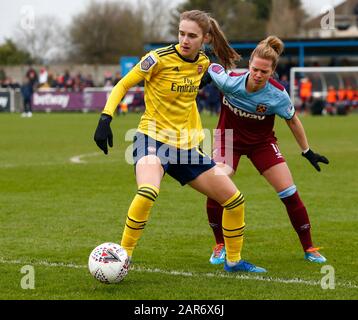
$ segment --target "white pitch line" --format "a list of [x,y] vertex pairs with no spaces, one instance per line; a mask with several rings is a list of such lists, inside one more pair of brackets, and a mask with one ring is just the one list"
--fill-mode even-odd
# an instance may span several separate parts
[[[300,278],[288,279],[276,278],[260,276],[253,276],[241,274],[224,274],[219,272],[215,273],[197,273],[181,271],[171,270],[164,270],[157,268],[150,268],[138,266],[131,266],[131,270],[135,272],[140,272],[155,273],[175,276],[192,277],[220,278],[247,280],[269,282],[289,284],[302,284],[312,286],[320,286],[322,282],[318,281],[299,279]],[[13,260],[7,260],[1,257],[0,258],[0,263],[5,264],[35,265],[49,267],[59,267],[79,269],[86,269],[89,267],[86,265],[79,265],[72,263],[62,263],[43,261],[35,261]],[[358,289],[358,285],[354,283],[350,282],[341,282],[334,284],[338,287],[353,289]]]
[[79,155],[74,156],[70,158],[70,162],[72,163],[79,164],[83,164],[88,162],[82,159],[84,158],[91,157],[102,155],[101,154],[100,152],[96,152],[94,153],[90,153]]

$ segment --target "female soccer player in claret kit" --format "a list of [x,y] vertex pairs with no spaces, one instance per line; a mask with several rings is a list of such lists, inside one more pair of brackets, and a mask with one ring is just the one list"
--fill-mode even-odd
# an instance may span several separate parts
[[[319,161],[328,164],[328,159],[312,151],[309,146],[303,126],[296,113],[288,94],[282,86],[272,78],[280,56],[283,51],[284,46],[281,40],[272,35],[259,43],[255,50],[251,54],[248,72],[240,74],[231,73],[227,74],[224,67],[219,64],[211,64],[208,71],[213,81],[223,94],[222,106],[214,143],[213,159],[231,176],[235,173],[241,156],[246,155],[257,169],[272,186],[285,206],[292,225],[299,237],[304,253],[304,258],[310,261],[320,263],[326,262],[326,258],[313,245],[311,237],[311,226],[307,211],[298,193],[290,171],[284,158],[279,149],[273,129],[276,114],[285,120],[302,151],[302,155],[320,172]],[[216,245],[210,258],[211,264],[219,264],[225,261],[225,232],[223,235],[221,222],[222,208],[215,200],[209,197],[207,201],[207,211],[209,223],[214,233]]]
[[203,74],[207,71],[210,61],[201,49],[205,41],[211,40],[215,51],[221,62],[228,69],[240,56],[231,48],[216,21],[203,11],[194,10],[181,13],[179,28],[179,43],[149,52],[113,89],[100,118],[94,137],[98,146],[107,155],[109,146],[113,147],[113,138],[110,123],[119,103],[129,88],[144,80],[145,86],[145,111],[140,121],[134,140],[133,153],[138,190],[129,208],[121,243],[131,257],[149,217],[150,211],[158,195],[163,175],[167,173],[183,185],[188,184],[194,189],[213,199],[223,206],[223,225],[227,255],[224,269],[229,272],[245,271],[250,272],[266,272],[266,270],[241,259],[241,251],[245,226],[244,219],[244,198],[228,176],[222,173],[220,168],[198,146],[204,137],[200,118],[195,101]]

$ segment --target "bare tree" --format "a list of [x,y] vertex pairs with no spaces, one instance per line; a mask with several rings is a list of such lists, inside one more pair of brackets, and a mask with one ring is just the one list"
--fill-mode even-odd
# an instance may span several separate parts
[[173,35],[177,33],[177,25],[180,13],[187,10],[199,9],[207,12],[213,16],[216,19],[229,40],[235,41],[242,40],[253,40],[262,38],[265,34],[266,22],[265,18],[259,11],[260,6],[258,1],[250,0],[243,1],[231,0],[214,0],[210,1],[204,0],[186,0],[177,7],[176,11],[173,12],[171,20],[171,31]]
[[137,6],[139,15],[143,18],[144,30],[144,37],[146,42],[160,42],[169,41],[174,38],[170,35],[170,28],[169,21],[171,16],[170,14],[174,7],[175,3],[171,1],[163,0],[137,0]]
[[222,24],[223,29],[227,35],[228,39],[235,41],[243,40],[248,41],[253,41],[258,40],[265,36],[266,32],[266,22],[264,18],[260,17],[258,10],[259,6],[253,1],[235,1],[235,3],[230,6],[226,8],[226,16],[223,21]]
[[136,9],[132,6],[121,3],[104,2],[104,3],[91,2],[89,6],[81,13],[74,17],[71,23],[69,31],[72,47],[70,56],[72,61],[82,62],[91,64],[102,63],[106,64],[117,63],[120,55],[140,55],[143,53],[144,33],[143,20],[141,16],[137,14]]
[[65,29],[62,25],[58,17],[47,15],[34,17],[33,24],[23,25],[14,32],[14,41],[19,48],[28,52],[34,60],[40,63],[47,63],[58,59],[64,53],[65,39]]
[[282,38],[288,38],[297,36],[304,20],[305,14],[304,10],[302,9],[300,1],[294,0],[286,1],[288,0],[272,0],[272,6],[271,13],[269,21],[267,25],[267,34],[274,34]]

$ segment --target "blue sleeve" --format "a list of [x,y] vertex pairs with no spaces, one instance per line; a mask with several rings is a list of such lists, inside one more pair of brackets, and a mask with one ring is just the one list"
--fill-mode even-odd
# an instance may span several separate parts
[[235,87],[236,83],[236,81],[226,73],[224,68],[219,64],[214,63],[209,66],[208,72],[216,86],[224,93],[232,93]]
[[288,94],[287,93],[285,89],[280,96],[278,100],[277,108],[275,113],[281,117],[287,120],[291,120],[295,113],[295,109]]

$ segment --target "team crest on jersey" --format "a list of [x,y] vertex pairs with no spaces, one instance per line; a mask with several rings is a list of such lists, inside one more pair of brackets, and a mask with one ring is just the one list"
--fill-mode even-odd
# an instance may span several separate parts
[[141,70],[146,72],[150,70],[150,68],[154,66],[157,62],[157,60],[153,57],[155,56],[150,55],[142,61],[140,65],[140,68]]
[[203,71],[203,66],[202,65],[198,65],[198,74],[200,75]]
[[220,65],[214,65],[211,69],[212,71],[218,74],[219,74],[224,71],[224,68]]
[[266,106],[262,104],[258,104],[256,108],[256,112],[259,113],[265,113],[267,110],[267,106]]

